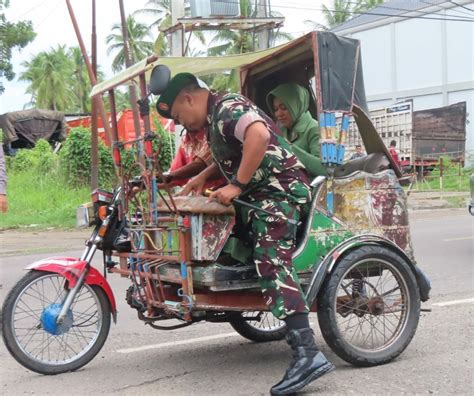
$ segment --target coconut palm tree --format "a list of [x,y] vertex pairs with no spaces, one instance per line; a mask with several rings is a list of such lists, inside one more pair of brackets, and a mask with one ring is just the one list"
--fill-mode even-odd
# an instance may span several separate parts
[[20,76],[20,80],[30,82],[26,92],[32,94],[32,99],[31,103],[41,108],[64,111],[70,108],[74,101],[74,95],[69,80],[73,72],[73,68],[66,46],[59,46],[56,48],[52,48],[48,51],[41,52],[30,61],[23,62],[22,66],[26,69]]
[[[69,56],[73,69],[73,73],[69,80],[74,96],[74,111],[78,111],[82,113],[91,112],[91,101],[89,95],[92,88],[87,70],[82,53],[79,47],[71,47],[69,50]],[[97,80],[100,81],[104,78],[104,74],[100,69],[99,64],[97,67]]]
[[[215,44],[214,46],[208,49],[208,56],[216,56],[234,54],[238,54],[255,51],[256,47],[256,38],[255,34],[240,30],[236,30],[222,29],[216,34],[210,42],[210,44]],[[256,9],[253,8],[250,0],[240,0],[240,12],[242,17],[247,18],[256,17]],[[273,43],[288,41],[293,38],[290,34],[276,30],[277,31],[270,31]],[[272,12],[272,16],[282,16],[280,13]]]
[[91,86],[82,53],[79,47],[71,47],[69,53],[73,68],[73,73],[70,80],[74,94],[75,102],[75,106],[79,112],[84,113],[90,111],[91,107],[91,102],[89,96]]
[[357,5],[354,8],[354,12],[358,13],[362,13],[371,9],[384,2],[384,0],[359,0]]
[[352,2],[345,0],[334,0],[333,5],[329,8],[323,5],[323,14],[327,22],[327,26],[331,28],[344,22],[348,20],[352,17]]
[[150,0],[145,4],[145,8],[137,10],[132,14],[135,16],[144,15],[152,17],[153,21],[148,27],[153,30],[158,30],[158,35],[154,43],[154,50],[157,55],[169,55],[170,50],[165,34],[159,30],[171,27],[172,22],[171,13],[171,4],[172,0]]
[[145,8],[137,10],[133,14],[134,16],[141,15],[146,15],[151,17],[155,20],[148,26],[151,28],[166,28],[171,26],[171,14],[172,0],[150,0],[145,4]]
[[[170,55],[170,50],[167,38],[161,30],[171,27],[172,23],[171,10],[172,4],[172,0],[150,0],[145,4],[145,8],[135,11],[132,15],[144,15],[152,17],[153,21],[149,26],[150,29],[157,30],[159,32],[154,44],[155,53],[159,55]],[[206,45],[206,39],[205,34],[201,31],[196,31],[192,33],[202,45]],[[187,56],[191,56],[188,54],[194,50],[192,48],[188,48]]]
[[[126,22],[127,24],[130,48],[130,54],[133,62],[143,59],[153,53],[153,44],[148,26],[136,21],[134,17],[129,15]],[[114,24],[112,28],[112,33],[106,37],[106,42],[109,46],[107,52],[107,54],[118,51],[112,63],[112,69],[116,72],[121,70],[125,65],[125,61],[124,42],[122,34],[122,28],[121,24]]]

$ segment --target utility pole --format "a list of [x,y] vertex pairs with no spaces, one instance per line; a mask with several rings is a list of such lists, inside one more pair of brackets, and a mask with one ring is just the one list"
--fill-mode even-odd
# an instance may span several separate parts
[[[176,31],[172,33],[171,38],[171,56],[179,56],[179,57],[183,56],[184,47],[183,43],[184,39],[184,32],[182,29]],[[171,10],[172,26],[175,26],[178,22],[178,18],[182,18],[185,14],[184,9],[184,0],[171,0]]]
[[[98,136],[97,119],[98,115],[97,110],[97,101],[92,99],[91,106],[91,190],[94,190],[98,188],[99,169],[98,146]],[[96,1],[92,0],[92,25],[91,46],[91,50],[92,72],[95,78],[97,78],[97,47],[96,24]]]
[[[70,0],[66,0],[67,7],[70,15],[71,19],[78,41],[86,66],[91,84],[93,86],[97,84],[97,81],[93,72],[91,63],[86,50],[74,13],[74,12],[70,3]],[[97,108],[103,121],[104,128],[106,133],[106,139],[108,143],[112,143],[112,136],[108,119],[102,99],[97,97],[92,100],[94,100]]]
[[[132,55],[130,51],[130,45],[128,33],[128,29],[124,9],[123,0],[119,0],[120,13],[121,17],[122,32],[124,45],[125,62],[127,68],[132,66],[133,62]],[[137,139],[141,137],[141,130],[140,126],[138,109],[137,104],[137,96],[135,86],[130,83],[129,88],[130,99],[133,115],[134,126],[136,137]]]
[[[270,35],[269,29],[266,28],[264,29],[258,33],[258,49],[261,50],[267,49],[269,47],[269,43]],[[267,0],[258,0],[257,11],[257,17],[260,18],[265,18],[269,17],[267,7]]]
[[[170,38],[170,42],[171,56],[175,56],[180,57],[184,56],[184,29],[179,29],[172,33]],[[174,26],[178,23],[177,19],[185,16],[184,5],[184,0],[171,0],[171,10],[172,26]],[[175,147],[178,148],[181,142],[181,133],[184,128],[183,128],[175,124],[174,140],[175,138]]]

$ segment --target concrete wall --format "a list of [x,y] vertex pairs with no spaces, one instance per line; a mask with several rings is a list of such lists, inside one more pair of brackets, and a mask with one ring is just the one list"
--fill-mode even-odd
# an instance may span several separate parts
[[[439,20],[406,19],[400,18],[387,18],[382,21],[338,33],[361,41],[364,76],[367,97],[370,109],[380,108],[405,99],[413,99],[413,110],[420,110],[452,104],[466,100],[468,115],[466,149],[474,154],[474,23]],[[439,6],[432,8],[432,13],[425,16],[452,18],[466,16],[467,11],[460,7],[452,7],[452,3],[447,2],[440,6],[449,8],[443,9]],[[458,1],[464,5],[474,9],[474,2]]]

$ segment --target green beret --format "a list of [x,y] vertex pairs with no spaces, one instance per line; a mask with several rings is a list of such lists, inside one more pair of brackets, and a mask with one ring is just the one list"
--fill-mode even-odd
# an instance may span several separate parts
[[165,118],[172,118],[171,113],[172,106],[176,98],[183,88],[190,85],[194,83],[199,85],[201,87],[208,87],[206,86],[202,86],[199,79],[191,73],[178,73],[171,79],[166,89],[160,96],[156,104],[156,108],[159,114]]

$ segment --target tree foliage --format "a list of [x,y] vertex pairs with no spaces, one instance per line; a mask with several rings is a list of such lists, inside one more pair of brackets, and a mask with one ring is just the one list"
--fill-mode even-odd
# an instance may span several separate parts
[[[257,40],[256,34],[248,31],[238,30],[222,29],[214,36],[210,42],[211,47],[207,51],[208,56],[215,56],[241,54],[251,52],[256,50]],[[238,91],[239,87],[239,80],[236,71],[232,70],[229,74],[223,74],[217,75],[207,80],[207,83],[213,88],[217,90],[228,90],[232,92]],[[248,0],[239,0],[240,10],[241,17],[251,18],[257,16],[257,10],[253,5],[252,1]],[[270,47],[277,42],[282,42],[291,40],[292,36],[286,33],[273,30],[269,32],[270,34]],[[272,16],[282,16],[276,15],[272,12]]]
[[39,139],[36,143],[34,148],[30,149],[20,149],[12,159],[12,170],[19,172],[31,172],[40,175],[52,175],[56,173],[58,169],[58,163],[57,158],[53,151],[49,142],[44,139]]
[[[152,54],[154,50],[149,27],[146,25],[137,21],[131,14],[127,19],[127,26],[130,48],[129,46],[131,58],[133,63],[146,57]],[[117,52],[112,63],[112,69],[117,72],[123,69],[126,63],[125,59],[124,40],[122,34],[122,28],[121,24],[114,24],[112,28],[112,33],[106,37],[106,42],[109,46],[107,52],[108,55],[112,53]]]
[[[59,46],[46,51],[40,52],[29,61],[23,62],[24,71],[20,76],[20,80],[28,82],[27,93],[31,94],[31,100],[30,104],[40,108],[63,111],[84,113],[91,111],[91,102],[89,96],[91,86],[86,67],[81,51],[79,47],[73,47],[68,49],[66,46]],[[98,78],[102,78],[102,73],[98,70]]]
[[1,80],[5,78],[10,82],[15,76],[11,62],[12,54],[13,50],[23,48],[35,38],[36,34],[33,29],[32,21],[21,21],[14,23],[8,22],[3,11],[4,9],[9,7],[9,0],[0,0],[0,94],[2,94],[5,89]]
[[[215,56],[245,53],[255,51],[257,42],[256,34],[248,31],[238,30],[222,29],[216,34],[210,42],[210,45],[215,45],[208,49],[208,56]],[[250,0],[239,0],[241,17],[250,18],[257,16],[257,11]],[[286,33],[274,30],[270,31],[271,39],[270,47],[277,41],[281,42],[291,40],[292,36]],[[281,16],[281,14],[272,13],[272,16]]]
[[[154,51],[156,54],[165,56],[170,55],[170,47],[167,38],[161,30],[171,27],[172,23],[172,18],[171,14],[172,8],[172,0],[150,0],[145,4],[145,8],[137,10],[132,15],[137,16],[141,15],[153,17],[153,21],[148,27],[153,31],[159,31],[158,35],[154,43]],[[205,45],[206,41],[204,33],[201,31],[195,31],[193,34],[201,44]],[[191,47],[187,51],[186,56],[192,56],[190,55],[195,50]]]
[[[60,160],[61,168],[65,176],[71,185],[78,186],[88,185],[91,177],[91,134],[90,129],[81,127],[72,128],[60,152]],[[99,140],[99,184],[105,187],[114,185],[116,180],[113,162],[110,150],[106,147],[102,140]]]
[[373,8],[384,1],[382,0],[360,0],[356,1],[342,0],[333,0],[332,5],[328,7],[323,4],[323,14],[326,20],[327,26],[330,28],[334,27],[347,21],[353,17],[354,15],[358,15]]
[[73,72],[73,66],[65,46],[59,46],[56,48],[51,48],[50,51],[43,51],[29,61],[23,62],[25,70],[20,76],[20,80],[30,82],[26,91],[32,95],[32,104],[40,108],[63,111],[67,109],[72,105],[74,93],[70,81],[70,77]]

